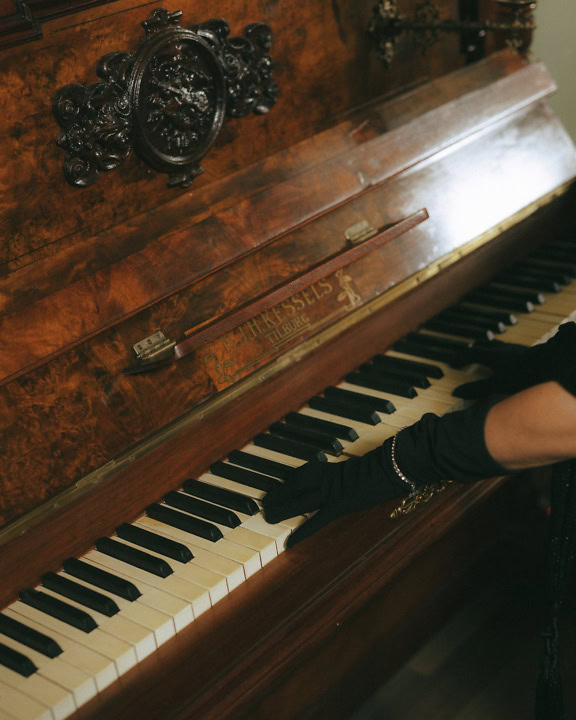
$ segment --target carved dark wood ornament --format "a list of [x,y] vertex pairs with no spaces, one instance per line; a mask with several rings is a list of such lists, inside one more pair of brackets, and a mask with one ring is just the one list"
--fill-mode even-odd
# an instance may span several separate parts
[[253,113],[267,113],[277,101],[278,89],[272,77],[273,63],[268,54],[272,39],[269,27],[260,23],[247,25],[242,37],[228,37],[231,29],[224,20],[214,19],[187,29],[180,26],[181,11],[171,12],[158,8],[143,24],[146,39],[135,53],[115,52],[102,56],[96,70],[102,81],[88,86],[70,84],[61,88],[53,99],[54,114],[63,131],[56,143],[68,152],[64,164],[64,175],[73,186],[84,187],[94,184],[101,172],[119,167],[133,149],[152,169],[169,174],[169,186],[189,187],[194,178],[203,172],[200,162],[213,144],[222,126],[225,114],[237,118]]

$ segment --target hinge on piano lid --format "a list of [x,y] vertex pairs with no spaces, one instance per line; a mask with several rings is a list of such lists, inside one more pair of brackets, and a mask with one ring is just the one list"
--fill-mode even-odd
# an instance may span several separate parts
[[148,372],[166,366],[166,361],[171,358],[176,342],[166,337],[163,332],[158,330],[148,337],[133,345],[133,349],[137,357],[137,363],[123,371],[126,374],[134,374]]
[[363,220],[346,229],[344,234],[350,245],[356,245],[376,235],[378,232],[368,221]]

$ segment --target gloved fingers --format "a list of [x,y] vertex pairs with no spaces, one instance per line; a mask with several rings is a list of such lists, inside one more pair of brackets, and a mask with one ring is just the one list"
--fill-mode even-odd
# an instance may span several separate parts
[[452,362],[453,367],[461,367],[473,363],[480,364],[495,370],[503,370],[510,369],[518,361],[519,357],[529,349],[522,345],[493,340],[488,343],[481,343],[477,342],[471,347],[457,354]]
[[313,516],[291,533],[286,542],[286,547],[291,548],[296,544],[309,537],[326,525],[342,515],[342,511],[336,506],[328,506],[320,510]]
[[453,396],[464,399],[476,399],[488,396],[502,391],[498,389],[497,381],[496,383],[494,378],[488,378],[486,379],[467,383],[460,385],[453,389],[452,394]]
[[315,512],[321,506],[323,498],[320,490],[316,488],[306,493],[300,494],[294,497],[285,494],[279,497],[276,490],[272,491],[262,500],[262,504],[266,521],[272,524],[275,524],[289,518]]
[[330,472],[329,464],[325,462],[315,461],[310,462],[293,469],[280,486],[273,491],[278,497],[287,496],[295,496],[301,493],[307,492],[313,487],[319,487],[327,472]]

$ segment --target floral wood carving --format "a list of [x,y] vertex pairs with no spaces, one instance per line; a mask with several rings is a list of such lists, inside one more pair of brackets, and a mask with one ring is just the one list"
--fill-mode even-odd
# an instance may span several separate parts
[[152,169],[169,174],[169,185],[187,187],[203,171],[200,162],[215,141],[226,115],[237,118],[253,113],[267,113],[276,103],[278,88],[272,77],[273,63],[268,54],[272,39],[269,27],[260,23],[248,25],[241,37],[229,37],[230,28],[224,20],[214,19],[187,29],[180,26],[181,11],[171,12],[158,8],[143,25],[147,37],[135,53],[115,52],[101,57],[96,72],[103,81],[87,86],[72,83],[61,88],[53,99],[54,114],[63,131],[56,143],[68,153],[64,162],[64,174],[69,183],[79,187],[91,186],[103,172],[120,166],[133,149]]

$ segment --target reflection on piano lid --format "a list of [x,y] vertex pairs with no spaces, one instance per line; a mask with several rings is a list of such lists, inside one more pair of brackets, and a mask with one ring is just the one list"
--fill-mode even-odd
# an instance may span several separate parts
[[[106,178],[107,193],[97,185],[80,191],[64,183],[48,120],[47,88],[84,81],[91,54],[114,51],[149,12],[110,4],[56,24],[41,48],[13,50],[5,58],[5,134],[15,140],[0,167],[4,180],[2,255],[6,273],[0,279],[0,402],[3,468],[0,479],[0,717],[15,718],[188,718],[343,717],[455,608],[465,589],[483,581],[480,563],[508,537],[505,510],[512,487],[505,479],[450,490],[411,515],[391,519],[392,505],[343,518],[288,554],[284,544],[302,517],[269,527],[261,513],[262,496],[305,461],[342,462],[363,454],[426,412],[446,413],[460,406],[451,391],[483,370],[450,367],[453,348],[493,337],[530,345],[551,331],[576,308],[573,197],[576,151],[545,99],[556,87],[542,64],[528,65],[506,50],[465,69],[456,50],[447,46],[422,67],[408,57],[385,76],[361,46],[370,0],[316,3],[289,0],[289,12],[278,13],[276,3],[238,3],[224,0],[222,14],[245,24],[247,11],[272,27],[283,93],[273,113],[245,121],[242,139],[231,122],[213,158],[191,192],[164,188],[132,159]],[[194,344],[194,351],[154,373],[124,375],[134,360],[133,347],[161,331],[167,339]],[[375,229],[349,246],[350,229],[362,224]]]

